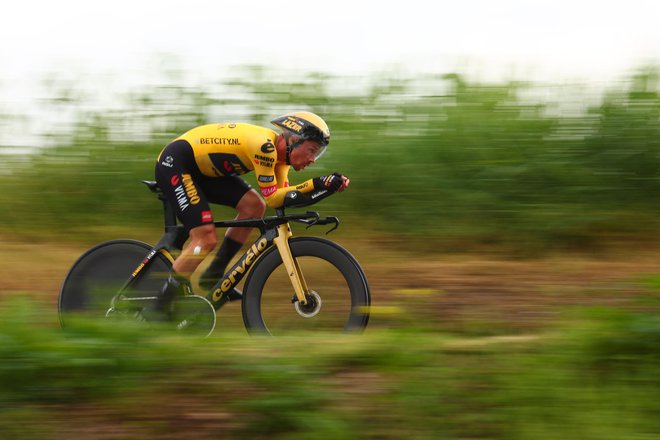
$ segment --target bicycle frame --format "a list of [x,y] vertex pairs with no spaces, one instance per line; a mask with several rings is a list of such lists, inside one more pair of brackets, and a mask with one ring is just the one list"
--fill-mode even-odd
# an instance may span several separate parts
[[[276,209],[276,215],[261,218],[219,221],[213,222],[217,228],[241,227],[259,228],[261,235],[215,285],[209,292],[207,298],[217,310],[226,300],[225,294],[237,285],[249,271],[257,259],[272,246],[276,246],[295,292],[292,302],[299,301],[301,305],[306,305],[309,291],[299,264],[292,256],[288,241],[292,234],[289,222],[294,221],[306,224],[310,227],[316,225],[334,225],[327,233],[331,232],[338,227],[339,221],[336,217],[320,218],[319,214],[313,211],[297,214],[285,214],[284,209]],[[187,239],[187,234],[183,226],[178,224],[174,212],[155,182],[143,181],[158,197],[163,203],[165,232],[159,241],[147,255],[118,292],[112,302],[112,309],[116,306],[118,301],[143,302],[155,299],[155,297],[146,297],[132,298],[123,296],[123,292],[137,282],[159,253],[174,262],[173,252],[180,251]]]

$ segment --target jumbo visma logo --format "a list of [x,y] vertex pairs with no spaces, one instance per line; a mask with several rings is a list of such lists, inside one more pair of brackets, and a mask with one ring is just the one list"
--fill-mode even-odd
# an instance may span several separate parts
[[231,289],[236,282],[236,278],[239,274],[244,275],[258,257],[268,246],[268,239],[262,238],[254,244],[252,246],[244,256],[233,268],[229,274],[225,276],[220,285],[213,293],[213,301],[219,301],[222,297],[222,295]]
[[186,193],[189,199],[191,204],[195,205],[199,203],[200,201],[196,188],[190,174],[182,174],[182,178]]
[[[190,174],[182,174],[180,180],[177,174],[171,177],[171,182],[173,186],[175,186],[174,192],[181,211],[185,211],[189,204],[195,205],[200,203],[200,198]],[[179,184],[182,180],[182,185]]]

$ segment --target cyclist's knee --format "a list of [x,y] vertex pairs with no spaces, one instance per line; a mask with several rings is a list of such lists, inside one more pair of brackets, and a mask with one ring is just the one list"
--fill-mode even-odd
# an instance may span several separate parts
[[240,216],[244,218],[250,218],[259,217],[263,216],[266,210],[266,206],[265,202],[257,193],[254,189],[252,189],[244,194],[244,195],[239,202],[236,209],[238,210]]
[[205,225],[194,228],[190,230],[191,245],[199,248],[198,253],[207,254],[214,250],[217,245],[218,241],[215,226],[211,224],[212,225]]

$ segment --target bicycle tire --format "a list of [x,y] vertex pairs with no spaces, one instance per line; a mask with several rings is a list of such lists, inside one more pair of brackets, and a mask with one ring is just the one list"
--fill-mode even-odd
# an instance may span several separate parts
[[[245,282],[242,303],[243,318],[246,329],[253,334],[283,334],[290,332],[312,330],[328,331],[361,332],[367,325],[369,317],[370,293],[366,276],[356,259],[345,249],[332,241],[315,237],[297,237],[289,240],[292,255],[299,263],[310,290],[316,292],[323,302],[316,314],[306,317],[297,312],[292,301],[294,293],[276,247],[271,247],[256,261]],[[272,282],[271,278],[280,278]]]
[[[60,291],[58,306],[61,327],[65,328],[72,315],[83,315],[93,318],[104,318],[111,305],[111,300],[153,248],[147,244],[136,240],[120,239],[98,244],[83,254],[74,264],[66,276]],[[172,265],[169,259],[159,252],[150,265],[126,294],[130,296],[154,296],[166,280]]]

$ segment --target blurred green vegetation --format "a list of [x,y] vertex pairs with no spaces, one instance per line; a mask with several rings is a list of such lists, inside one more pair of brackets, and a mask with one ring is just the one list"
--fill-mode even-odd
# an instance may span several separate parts
[[303,338],[251,338],[242,333],[219,333],[206,340],[186,339],[164,332],[146,331],[138,326],[117,328],[87,324],[65,334],[43,324],[44,311],[37,302],[5,302],[0,313],[0,430],[9,438],[214,438],[331,439],[356,438],[401,439],[549,439],[570,438],[607,440],[656,438],[660,433],[659,404],[660,322],[657,316],[604,309],[582,311],[544,335],[513,338],[461,338],[414,329],[368,332],[360,337],[308,334]]
[[[268,118],[300,107],[326,116],[334,136],[327,157],[292,181],[338,170],[352,177],[352,189],[317,206],[323,214],[338,214],[353,231],[382,235],[402,233],[411,249],[471,250],[490,245],[528,253],[560,248],[594,248],[604,240],[655,240],[660,217],[656,203],[660,154],[660,105],[658,72],[647,68],[595,95],[586,86],[514,82],[503,84],[472,83],[460,75],[397,78],[376,76],[367,79],[337,78],[316,74],[293,79],[254,66],[237,71],[235,78],[202,88],[178,86],[176,77],[116,96],[98,105],[71,82],[50,81],[39,114],[49,116],[42,127],[0,108],[0,126],[17,117],[42,137],[42,145],[30,155],[7,154],[18,145],[0,146],[0,234],[33,239],[45,234],[64,239],[88,239],[96,226],[132,234],[160,227],[160,205],[138,182],[152,177],[156,155],[169,140],[196,125],[214,121],[240,120],[268,126]],[[362,337],[316,334],[303,337],[253,338],[230,329],[202,341],[134,326],[112,328],[83,322],[78,330],[64,334],[55,327],[53,309],[42,302],[2,300],[0,311],[0,432],[5,438],[204,438],[553,439],[647,439],[660,437],[659,409],[660,321],[654,314],[629,311],[658,309],[657,294],[626,310],[596,309],[572,314],[570,320],[528,336],[515,326],[498,327],[482,316],[459,326],[424,318],[436,309],[379,319]],[[654,275],[643,282],[656,291],[660,280]],[[234,215],[221,208],[219,217]]]
[[[203,87],[178,85],[176,74],[160,84],[112,95],[105,105],[92,105],[90,96],[77,92],[76,83],[50,81],[40,113],[61,116],[62,124],[42,135],[44,147],[28,157],[4,155],[0,175],[1,229],[32,235],[55,229],[62,237],[74,237],[92,225],[112,225],[120,228],[159,227],[161,206],[138,181],[153,178],[154,160],[166,142],[197,125],[214,121],[238,120],[268,126],[270,117],[295,109],[308,109],[326,117],[334,136],[327,156],[310,169],[292,177],[293,182],[337,170],[352,178],[352,189],[317,206],[324,214],[337,213],[356,229],[402,234],[412,245],[463,251],[490,245],[526,252],[543,252],[548,249],[595,247],[603,240],[654,239],[660,222],[658,167],[660,163],[660,101],[657,69],[647,68],[595,95],[588,86],[515,82],[499,84],[474,83],[457,74],[411,78],[378,76],[362,80],[313,74],[293,78],[253,66],[240,69],[233,78]],[[217,217],[234,216],[224,208]]]

